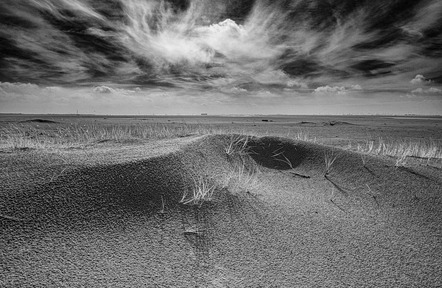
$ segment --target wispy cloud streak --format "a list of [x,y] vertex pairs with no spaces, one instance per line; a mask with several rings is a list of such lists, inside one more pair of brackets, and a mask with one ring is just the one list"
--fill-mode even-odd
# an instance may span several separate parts
[[3,43],[0,48],[0,81],[93,85],[106,82],[183,87],[198,87],[202,89],[241,89],[249,91],[271,88],[316,89],[320,87],[348,87],[359,84],[366,89],[384,87],[388,89],[413,86],[420,79],[412,79],[417,75],[423,75],[437,85],[442,82],[442,21],[442,4],[439,0],[402,1],[329,1],[309,0],[275,1],[266,0],[242,1],[191,0],[187,1],[123,0],[96,1],[84,0],[7,0],[0,3],[0,39]]

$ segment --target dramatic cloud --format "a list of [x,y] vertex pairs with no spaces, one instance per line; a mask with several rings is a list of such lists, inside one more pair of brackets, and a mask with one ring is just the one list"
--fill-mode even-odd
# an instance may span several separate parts
[[[211,102],[206,103],[203,96],[197,98],[208,107],[220,97],[220,103],[256,105],[267,105],[265,98],[291,103],[309,97],[320,99],[357,97],[359,102],[364,97],[387,97],[382,92],[405,95],[414,89],[429,84],[436,87],[442,82],[442,5],[440,0],[354,1],[289,0],[285,1],[257,0],[230,1],[198,0],[175,1],[177,0],[0,0],[0,67],[0,94],[21,99],[24,94],[47,99],[54,96],[69,99],[59,91],[44,87],[59,87],[73,99],[116,99],[120,97],[134,101],[147,101],[149,95],[174,95],[164,99],[186,101],[184,97],[205,95]],[[439,92],[424,88],[412,92],[435,100]],[[194,105],[193,98],[188,98],[189,105]]]
[[432,81],[427,80],[423,75],[416,75],[415,78],[410,81],[413,85],[419,85],[431,82]]
[[29,83],[14,83],[4,82],[0,82],[0,88],[2,89],[3,93],[31,93],[37,91],[35,90],[40,90],[40,87],[37,85]]
[[340,87],[336,86],[332,87],[327,85],[328,86],[319,87],[315,89],[313,93],[320,94],[329,93],[333,93],[342,94],[346,92],[346,91],[345,87]]
[[128,94],[141,92],[141,88],[137,87],[132,90],[132,89],[113,88],[105,86],[98,86],[93,88],[93,92],[101,94],[117,94],[126,95]]
[[422,88],[418,88],[412,91],[410,91],[414,94],[442,94],[442,90],[437,88],[432,87],[427,89]]
[[359,85],[352,85],[348,87],[340,86],[330,86],[326,85],[328,86],[323,86],[316,88],[313,92],[313,93],[318,94],[338,94],[342,95],[345,94],[350,91],[357,91],[362,90],[362,87]]
[[[5,44],[1,59],[0,80],[9,78],[21,81],[25,79],[41,82],[74,83],[96,79],[129,83],[155,83],[186,87],[189,82],[197,86],[206,85],[214,78],[234,78],[273,86],[271,72],[284,73],[288,79],[285,84],[305,88],[317,78],[326,77],[331,81],[348,77],[379,77],[390,74],[398,75],[406,68],[423,70],[422,65],[407,65],[412,61],[422,62],[435,57],[435,50],[440,40],[440,33],[425,33],[430,30],[437,31],[442,10],[442,6],[438,0],[419,0],[410,5],[380,2],[352,4],[348,1],[293,0],[283,2],[263,0],[245,2],[201,0],[178,1],[132,0],[93,1],[83,0],[50,0],[34,1],[18,0],[0,4],[2,18],[10,20],[0,21],[1,36]],[[441,76],[440,61],[427,62],[425,70],[431,75]],[[421,36],[404,37],[404,33]],[[415,78],[414,82],[423,81]]]
[[94,92],[99,93],[108,94],[116,92],[115,90],[109,87],[103,86],[98,86],[93,89]]

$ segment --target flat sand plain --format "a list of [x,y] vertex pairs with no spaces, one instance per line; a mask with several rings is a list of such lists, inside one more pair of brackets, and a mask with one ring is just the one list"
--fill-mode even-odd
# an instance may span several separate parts
[[[201,116],[150,116],[128,117],[103,116],[1,115],[0,127],[32,127],[33,132],[45,134],[70,125],[108,127],[119,125],[148,125],[208,127],[218,133],[179,136],[163,139],[100,140],[78,146],[16,149],[7,146],[1,147],[0,200],[0,287],[368,287],[442,287],[442,176],[439,158],[431,162],[414,159],[398,166],[395,157],[362,154],[345,147],[378,139],[417,141],[442,140],[442,117],[332,116],[263,116],[241,117]],[[197,203],[183,204],[201,184],[214,188],[213,195]],[[244,149],[229,150],[232,144]]]
[[[160,116],[129,116],[73,115],[36,115],[2,114],[0,118],[0,127],[15,123],[22,123],[28,120],[40,119],[56,121],[58,125],[45,125],[34,121],[34,125],[43,126],[43,129],[69,125],[86,125],[95,124],[100,126],[123,125],[138,125],[161,124],[176,126],[184,124],[214,127],[224,130],[234,129],[252,134],[256,133],[278,135],[283,137],[290,136],[300,132],[308,134],[312,138],[316,138],[322,142],[333,145],[347,144],[349,140],[375,140],[381,137],[401,140],[406,139],[435,139],[442,140],[442,117],[434,116],[337,116],[333,115],[327,116],[310,115],[290,116],[286,115],[276,116],[265,115],[259,116],[171,116],[164,115]],[[33,125],[30,121],[27,125]]]

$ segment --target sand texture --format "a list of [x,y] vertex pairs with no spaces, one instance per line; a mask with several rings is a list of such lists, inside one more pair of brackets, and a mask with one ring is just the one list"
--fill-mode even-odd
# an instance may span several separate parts
[[[275,137],[248,138],[244,150],[237,153],[225,153],[227,148],[236,135],[212,135],[156,141],[144,144],[105,144],[83,150],[49,151],[17,151],[0,154],[2,170],[0,200],[0,287],[442,287],[442,174],[440,169],[432,167],[396,167],[392,159],[368,156],[364,166],[359,154],[325,146]],[[216,188],[212,198],[196,205],[180,203],[184,195],[191,193],[200,178]],[[325,156],[336,159],[326,174]]]

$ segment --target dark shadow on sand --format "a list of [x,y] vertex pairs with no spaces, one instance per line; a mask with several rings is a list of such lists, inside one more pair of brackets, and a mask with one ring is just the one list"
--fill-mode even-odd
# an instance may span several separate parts
[[248,144],[250,148],[250,156],[259,164],[268,168],[280,170],[287,170],[295,168],[301,164],[307,155],[307,151],[301,146],[287,139],[272,137],[265,137],[257,139],[252,139]]
[[[28,190],[6,200],[12,212],[29,225],[40,225],[80,227],[100,223],[107,223],[115,219],[140,216],[149,217],[158,214],[161,210],[174,208],[178,205],[184,190],[190,185],[186,170],[180,162],[172,156],[159,157],[126,164],[106,165],[83,167],[61,176],[54,181],[36,187],[32,187]],[[4,211],[5,215],[9,215],[8,211]]]

